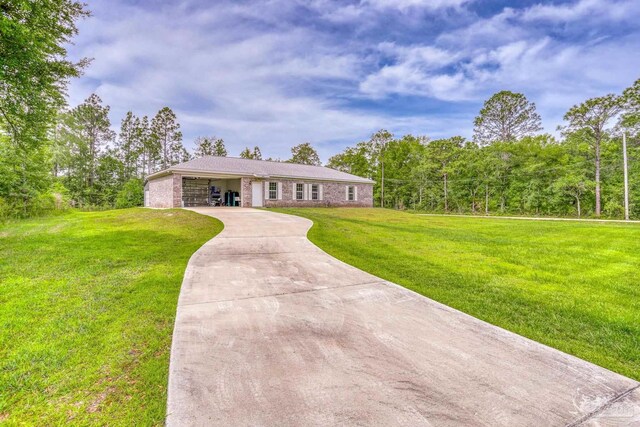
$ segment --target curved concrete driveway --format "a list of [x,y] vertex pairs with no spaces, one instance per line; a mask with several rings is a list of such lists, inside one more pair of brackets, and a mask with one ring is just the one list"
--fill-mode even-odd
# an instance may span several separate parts
[[250,425],[284,426],[317,425],[551,426],[572,425],[618,425],[604,422],[640,423],[639,389],[635,381],[490,325],[345,264],[324,253],[305,238],[310,220],[261,210],[206,208],[192,210],[221,219],[226,228],[194,254],[188,265],[180,295],[171,356],[167,424],[171,426]]

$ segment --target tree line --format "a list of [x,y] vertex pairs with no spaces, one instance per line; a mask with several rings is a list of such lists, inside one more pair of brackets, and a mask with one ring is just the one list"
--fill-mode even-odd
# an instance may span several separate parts
[[[98,95],[92,94],[83,103],[72,109],[59,114],[52,140],[53,154],[53,177],[67,193],[72,204],[79,207],[125,207],[141,205],[143,200],[143,182],[146,176],[174,165],[202,156],[227,156],[228,152],[223,139],[215,136],[196,137],[193,155],[183,144],[183,136],[175,113],[168,107],[161,108],[150,120],[146,115],[140,118],[130,111],[122,119],[118,133],[112,131],[109,116],[109,106],[105,106]],[[291,162],[310,164],[319,164],[319,157],[308,142],[293,148]],[[239,154],[242,158],[262,160],[260,148],[256,146],[251,152],[247,147]]]
[[[375,180],[375,198],[378,205],[402,209],[411,208],[437,212],[596,216],[621,217],[623,208],[621,135],[628,135],[632,216],[640,218],[640,79],[623,92],[590,99],[569,109],[565,115],[560,138],[539,133],[543,127],[535,106],[523,94],[501,91],[487,100],[474,122],[474,135],[471,141],[459,136],[433,140],[425,136],[408,135],[398,138],[384,130],[330,158],[327,166]],[[119,132],[112,132],[108,107],[94,94],[72,109],[66,109],[66,91],[70,79],[80,76],[91,60],[69,61],[66,48],[78,31],[76,22],[90,14],[83,2],[75,0],[35,2],[4,2],[0,7],[2,65],[0,69],[0,218],[33,216],[72,205],[88,208],[134,206],[142,202],[142,180],[151,173],[192,158],[186,149],[176,116],[169,107],[162,108],[153,118],[139,117],[130,112],[122,119]],[[194,155],[228,155],[223,140],[214,136],[197,138]],[[318,154],[308,142],[292,148],[291,162],[320,165]],[[250,159],[263,159],[258,146],[243,149],[239,156]]]
[[[130,112],[122,119],[119,132],[113,132],[109,118],[109,109],[96,94],[91,95],[81,104],[71,109],[66,108],[67,87],[70,79],[80,76],[91,61],[87,58],[74,62],[67,58],[67,47],[78,33],[77,21],[91,15],[84,2],[77,0],[59,0],[35,2],[20,1],[0,3],[0,50],[2,61],[0,68],[0,221],[9,217],[25,217],[47,213],[72,205],[86,208],[131,206],[141,204],[143,195],[142,181],[148,174],[192,158],[182,143],[183,137],[175,114],[169,107],[162,108],[153,118],[139,117]],[[195,156],[212,155],[228,155],[223,140],[215,137],[201,137],[196,140]],[[316,152],[309,154],[310,144],[301,144],[290,161],[320,163]],[[260,149],[256,146],[251,152],[248,148],[241,153],[241,157],[261,159]]]
[[[53,119],[53,125],[41,142],[35,156],[30,157],[24,169],[29,174],[25,176],[18,172],[25,159],[9,154],[13,147],[9,138],[0,139],[0,148],[5,154],[0,161],[0,206],[5,216],[22,217],[37,213],[36,210],[48,211],[68,205],[88,209],[138,206],[142,204],[144,179],[151,174],[196,157],[209,156],[227,156],[228,152],[223,139],[215,136],[196,137],[193,155],[183,144],[181,127],[174,112],[168,107],[161,108],[150,120],[147,116],[139,117],[129,110],[121,121],[119,132],[113,132],[109,115],[110,107],[104,104],[98,95],[92,94],[81,104],[69,110],[61,110]],[[319,156],[308,142],[292,147],[292,157],[287,162],[320,165]],[[257,146],[250,150],[246,148],[239,154],[242,158],[262,160],[261,150]]]
[[386,129],[330,158],[327,166],[375,180],[374,195],[378,205],[400,209],[410,208],[434,212],[534,215],[623,217],[623,170],[622,135],[626,134],[629,144],[630,211],[633,217],[640,218],[640,79],[620,95],[611,94],[587,100],[569,109],[564,116],[564,125],[559,128],[561,138],[539,133],[542,129],[541,118],[535,107],[523,94],[506,91],[498,92],[485,102],[474,122],[473,140],[467,140],[461,136],[432,140],[425,136],[407,135],[397,139]]

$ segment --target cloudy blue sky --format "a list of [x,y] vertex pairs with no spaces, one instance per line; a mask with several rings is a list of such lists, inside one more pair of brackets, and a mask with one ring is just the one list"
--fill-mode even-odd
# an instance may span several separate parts
[[620,91],[640,76],[640,0],[505,1],[501,0],[371,0],[349,1],[311,0],[228,1],[184,0],[87,0],[93,16],[80,23],[80,33],[70,51],[73,58],[90,57],[95,59],[82,78],[73,81],[69,93],[71,105],[76,105],[94,91],[111,107],[111,119],[116,128],[128,109],[139,115],[152,115],[166,104],[176,111],[188,148],[198,135],[216,135],[225,139],[231,155],[237,155],[244,146],[260,145],[264,156],[288,158],[291,145],[307,141],[316,146],[323,160],[384,127],[398,135],[409,133],[437,138],[456,135],[471,136],[473,119],[486,98],[501,89],[523,92],[537,104],[546,131],[554,132],[567,108],[589,97]]

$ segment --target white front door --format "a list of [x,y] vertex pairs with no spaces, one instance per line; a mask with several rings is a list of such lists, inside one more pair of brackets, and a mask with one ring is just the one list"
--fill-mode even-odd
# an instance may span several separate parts
[[261,182],[254,182],[256,181],[252,182],[252,207],[262,207],[263,205],[263,183]]

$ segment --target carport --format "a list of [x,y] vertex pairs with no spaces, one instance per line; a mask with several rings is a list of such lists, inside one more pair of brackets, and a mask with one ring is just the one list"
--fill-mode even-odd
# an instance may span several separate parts
[[205,177],[199,176],[182,176],[182,193],[181,198],[183,207],[212,206],[241,206],[241,179],[222,176],[209,176]]

